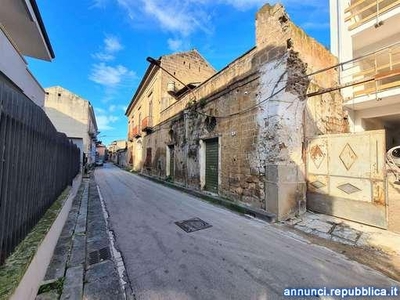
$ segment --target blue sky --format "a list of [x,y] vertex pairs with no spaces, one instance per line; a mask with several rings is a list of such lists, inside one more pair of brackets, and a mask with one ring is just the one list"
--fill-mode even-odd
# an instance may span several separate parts
[[[45,25],[55,52],[56,57],[51,63],[33,59],[28,59],[30,69],[44,87],[59,85],[90,101],[94,107],[102,141],[107,145],[114,140],[127,138],[127,121],[124,113],[148,65],[146,56],[156,57],[178,51],[183,51],[195,48],[218,70],[254,46],[254,20],[256,11],[267,1],[263,0],[85,0],[55,1],[37,0]],[[292,20],[325,46],[329,46],[329,6],[327,0],[282,0]]]

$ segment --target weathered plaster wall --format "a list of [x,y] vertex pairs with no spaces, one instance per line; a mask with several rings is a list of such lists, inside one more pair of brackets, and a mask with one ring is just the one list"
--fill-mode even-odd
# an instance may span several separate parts
[[45,88],[46,94],[44,108],[45,112],[59,132],[63,132],[70,138],[81,138],[83,141],[83,152],[87,154],[89,159],[88,163],[93,163],[95,160],[95,144],[89,134],[89,132],[95,137],[97,133],[96,122],[94,114],[91,114],[92,107],[88,101],[69,91],[61,87],[57,86],[55,87]]
[[[256,47],[236,60],[193,91],[197,103],[193,103],[193,94],[187,95],[162,112],[160,117],[163,122],[153,132],[143,138],[143,161],[148,147],[152,149],[151,162],[143,170],[150,175],[166,177],[166,145],[175,145],[175,173],[173,177],[175,182],[197,189],[202,189],[201,142],[218,136],[221,149],[219,182],[219,194],[234,200],[275,213],[281,220],[305,209],[305,181],[304,144],[306,134],[312,135],[324,132],[341,132],[345,128],[341,106],[342,99],[336,93],[307,100],[306,94],[310,87],[316,89],[329,86],[332,82],[331,76],[337,77],[334,71],[314,76],[306,76],[311,72],[330,66],[335,63],[335,58],[330,55],[327,50],[292,24],[281,5],[272,6],[266,5],[257,13],[256,30]],[[325,112],[329,116],[317,117]]]
[[[157,126],[160,122],[160,115],[164,109],[177,101],[173,94],[168,93],[167,89],[169,83],[175,83],[175,92],[184,87],[178,82],[164,71],[155,67],[149,74],[135,99],[132,99],[133,103],[128,115],[128,125],[129,139],[127,159],[129,163],[136,172],[142,169],[144,161],[143,155],[146,155],[146,151],[147,147],[141,137],[137,139],[132,137],[132,132],[136,126],[143,137],[145,133],[141,131],[142,127],[142,121],[147,117],[151,116],[151,126]],[[212,66],[195,50],[162,56],[160,62],[162,67],[187,84],[202,82],[216,73]],[[151,100],[151,107],[149,104]]]

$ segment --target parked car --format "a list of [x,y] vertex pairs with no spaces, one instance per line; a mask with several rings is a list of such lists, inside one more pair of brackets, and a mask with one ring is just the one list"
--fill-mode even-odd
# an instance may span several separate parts
[[104,163],[103,160],[99,159],[100,160],[97,160],[95,164],[97,165],[95,166],[103,166]]

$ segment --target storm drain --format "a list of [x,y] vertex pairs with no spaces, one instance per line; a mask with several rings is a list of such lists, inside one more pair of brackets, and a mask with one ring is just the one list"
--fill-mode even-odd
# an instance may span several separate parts
[[204,221],[199,218],[195,217],[197,218],[194,218],[186,220],[179,222],[175,222],[175,224],[188,233],[193,232],[211,227],[213,226]]
[[111,254],[109,248],[107,247],[99,250],[95,251],[89,253],[89,265],[92,265],[100,262],[111,258]]

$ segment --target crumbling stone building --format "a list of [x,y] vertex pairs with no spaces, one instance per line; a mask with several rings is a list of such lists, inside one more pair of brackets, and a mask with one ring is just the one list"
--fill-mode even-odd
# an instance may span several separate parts
[[[140,134],[130,131],[132,157],[139,157],[140,164],[132,163],[135,169],[146,174],[169,180],[193,189],[209,191],[231,200],[273,213],[281,220],[306,210],[305,143],[307,138],[318,134],[341,133],[347,131],[347,124],[343,114],[341,95],[337,92],[320,94],[313,97],[307,97],[308,93],[336,85],[337,74],[334,68],[322,73],[315,72],[336,64],[336,59],[325,48],[290,21],[282,5],[271,6],[267,4],[256,13],[256,46],[214,75],[209,73],[207,78],[199,78],[200,84],[192,85],[191,72],[182,77],[176,72],[177,77],[188,85],[177,90],[166,86],[177,80],[164,73],[165,79],[158,81],[174,100],[152,114],[158,114],[157,122]],[[129,118],[136,113],[141,94],[156,80],[154,72],[148,70],[127,111]],[[197,67],[189,69],[195,72],[200,71]],[[166,100],[159,98],[160,103]]]

